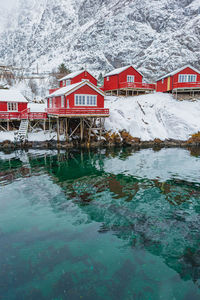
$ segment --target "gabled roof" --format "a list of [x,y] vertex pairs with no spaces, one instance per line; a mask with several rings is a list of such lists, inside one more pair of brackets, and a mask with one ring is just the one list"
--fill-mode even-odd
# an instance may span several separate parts
[[13,90],[0,89],[0,102],[23,102],[27,103],[28,102],[25,98],[18,90],[12,89]]
[[157,81],[159,81],[167,77],[173,76],[174,75],[178,73],[186,68],[190,68],[195,71],[195,72],[200,73],[200,71],[195,68],[192,66],[188,64],[189,65],[186,65],[178,69],[177,69],[174,71],[163,76],[156,80]]
[[50,98],[59,96],[66,95],[66,96],[72,93],[83,86],[86,85],[90,86],[93,89],[100,94],[104,96],[104,94],[102,90],[101,90],[89,81],[87,80],[83,80],[83,81],[61,88],[57,90],[53,93],[47,96],[47,98]]
[[122,73],[124,71],[130,67],[134,68],[142,77],[144,75],[137,70],[131,65],[129,65],[127,66],[115,69],[112,71],[104,75],[104,77],[115,75]]
[[86,70],[78,70],[80,71],[73,72],[67,75],[60,79],[58,80],[60,81],[64,80],[71,79],[79,75],[85,71]]

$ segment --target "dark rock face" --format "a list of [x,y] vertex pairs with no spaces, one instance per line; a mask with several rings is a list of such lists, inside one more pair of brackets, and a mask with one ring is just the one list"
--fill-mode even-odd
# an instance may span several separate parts
[[188,63],[200,69],[200,50],[199,46],[200,34],[200,3],[196,0],[143,0],[120,0],[63,0],[59,1],[53,0],[20,0],[19,6],[8,20],[7,24],[0,36],[0,57],[8,63],[15,62],[18,66],[23,65],[35,67],[38,62],[40,69],[49,70],[64,61],[72,69],[78,69],[86,64],[92,70],[98,72],[102,70],[107,71],[113,68],[128,64],[132,64],[151,80],[155,80],[160,75]]

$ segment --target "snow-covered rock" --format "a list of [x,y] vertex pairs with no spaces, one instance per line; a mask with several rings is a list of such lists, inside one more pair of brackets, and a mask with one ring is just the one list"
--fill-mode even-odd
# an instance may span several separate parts
[[9,16],[5,17],[6,11],[0,17],[0,58],[9,63],[15,62],[18,66],[28,66],[36,68],[38,62],[40,70],[50,70],[64,61],[71,70],[77,70],[86,64],[91,71],[109,71],[116,67],[132,64],[152,80],[185,64],[190,63],[200,69],[200,49],[199,45],[200,35],[200,0],[194,0],[121,0],[31,0],[19,0],[13,13],[9,12]]
[[116,132],[124,129],[130,133],[134,137],[138,137],[145,141],[153,140],[153,139],[158,138],[162,140],[169,139],[187,140],[190,136],[192,134],[200,131],[200,101],[179,101],[174,99],[171,94],[156,93],[135,97],[106,97],[106,101],[105,103],[106,107],[110,108],[110,118],[106,118],[105,125],[106,129]]

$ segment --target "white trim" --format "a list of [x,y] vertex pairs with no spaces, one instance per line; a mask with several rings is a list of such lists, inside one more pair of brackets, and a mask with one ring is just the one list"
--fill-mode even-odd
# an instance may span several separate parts
[[131,67],[138,73],[143,77],[144,77],[142,73],[140,72],[135,68],[133,67],[135,66],[130,65],[128,66],[127,66],[115,69],[108,73],[104,75],[104,77],[111,76],[119,74],[123,72],[129,68]]
[[[74,106],[91,106],[96,107],[97,105],[97,95],[85,94],[75,94],[74,97]],[[88,105],[88,99],[90,103],[91,99],[91,96],[93,98],[92,101],[93,103],[94,99],[95,96],[95,104],[94,104],[89,103]],[[83,98],[85,103],[84,104],[80,104],[80,102],[83,102]],[[89,100],[88,98],[89,96]]]
[[[197,75],[193,74],[179,74],[178,81],[180,83],[195,83],[197,80]],[[195,80],[192,81],[188,79],[191,79],[188,77],[192,76]]]
[[89,81],[83,81],[64,87],[60,88],[49,96],[53,97],[57,97],[63,95],[67,96],[74,92],[78,89],[86,85],[90,87],[94,90],[99,94],[103,96],[105,96],[104,92],[101,90],[99,88]]
[[135,81],[135,76],[133,75],[127,75],[127,83],[134,83]]
[[[7,111],[12,112],[18,112],[18,103],[16,102],[8,102],[7,105]],[[13,105],[16,106],[16,109],[9,109],[9,105]]]
[[61,108],[64,108],[65,106],[65,98],[63,94],[61,97]]
[[162,79],[166,78],[170,76],[172,76],[178,73],[187,68],[189,68],[196,72],[200,74],[200,71],[193,67],[194,66],[188,65],[186,65],[176,70],[161,77],[156,80],[156,81],[160,81]]

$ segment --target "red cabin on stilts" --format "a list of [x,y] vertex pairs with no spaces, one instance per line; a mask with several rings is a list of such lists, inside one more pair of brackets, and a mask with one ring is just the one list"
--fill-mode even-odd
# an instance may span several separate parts
[[15,90],[0,89],[0,119],[7,120],[13,119],[14,120],[20,120],[24,112],[28,110],[27,109],[28,102],[25,98],[19,91]]
[[104,94],[99,88],[87,80],[83,81],[69,85],[59,89],[53,93],[49,95],[47,102],[47,114],[57,116],[83,117],[92,116],[96,117],[100,116],[104,117],[109,116],[109,110],[104,108]]
[[104,85],[101,89],[105,91],[107,93],[121,95],[119,94],[134,95],[134,93],[138,94],[140,92],[151,92],[155,90],[155,84],[151,84],[145,83],[143,81],[143,75],[137,70],[132,66],[128,66],[120,68],[119,68],[112,71],[108,73],[104,76]]
[[157,92],[165,92],[180,93],[200,91],[200,71],[189,65],[187,65],[183,67],[165,75],[161,77],[157,80],[156,89]]

